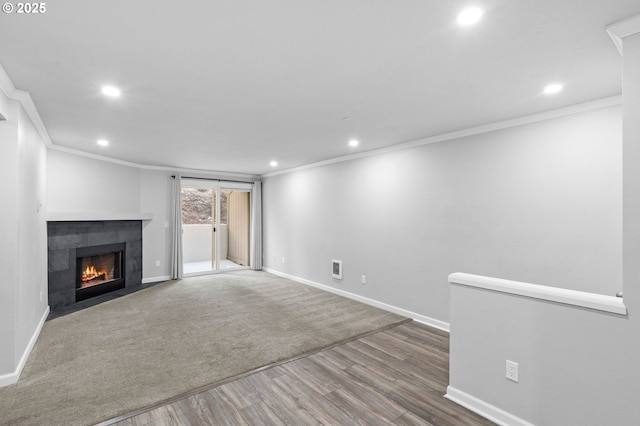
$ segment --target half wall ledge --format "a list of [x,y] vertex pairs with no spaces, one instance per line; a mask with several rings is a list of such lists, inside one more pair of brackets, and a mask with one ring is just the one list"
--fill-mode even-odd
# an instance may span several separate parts
[[448,276],[448,281],[452,284],[464,285],[508,294],[512,294],[521,296],[554,302],[622,315],[627,315],[627,310],[622,298],[586,292],[521,282],[464,273],[454,273]]
[[153,213],[137,212],[63,212],[51,211],[47,213],[47,221],[51,222],[74,221],[102,221],[125,220],[140,220],[144,221],[153,219]]

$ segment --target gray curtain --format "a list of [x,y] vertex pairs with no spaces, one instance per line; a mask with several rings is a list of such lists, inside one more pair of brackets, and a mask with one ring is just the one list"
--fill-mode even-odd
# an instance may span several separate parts
[[182,222],[181,218],[182,214],[181,207],[181,176],[177,174],[173,180],[172,195],[172,212],[171,223],[172,239],[171,262],[171,279],[181,279],[183,276],[183,261],[182,238]]
[[254,181],[251,193],[251,225],[250,248],[250,268],[253,270],[262,270],[262,208],[261,181]]

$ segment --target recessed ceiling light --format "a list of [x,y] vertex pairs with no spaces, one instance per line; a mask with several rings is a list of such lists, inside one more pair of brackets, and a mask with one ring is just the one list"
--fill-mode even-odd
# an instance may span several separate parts
[[270,164],[271,167],[275,167],[278,166],[278,162],[276,161],[271,161]]
[[109,144],[109,142],[107,140],[103,139],[99,139],[97,142],[98,145],[103,146],[108,146]]
[[355,139],[353,139],[349,141],[348,144],[351,147],[357,147],[359,145],[359,141]]
[[484,13],[482,9],[476,7],[472,7],[464,10],[460,12],[457,18],[457,23],[463,26],[468,26],[474,24],[479,21]]
[[112,97],[119,97],[121,94],[121,90],[116,87],[112,86],[103,86],[102,88],[102,92],[105,96]]
[[555,94],[559,92],[563,89],[563,85],[556,83],[552,84],[551,84],[545,87],[543,92],[546,94],[550,95],[551,94]]

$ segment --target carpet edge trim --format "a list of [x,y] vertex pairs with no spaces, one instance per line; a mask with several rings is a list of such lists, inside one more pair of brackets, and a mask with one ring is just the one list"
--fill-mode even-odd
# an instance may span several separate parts
[[330,349],[334,347],[349,343],[360,339],[407,323],[414,320],[411,318],[404,318],[396,322],[335,342],[329,344],[288,358],[265,365],[256,368],[183,393],[134,411],[97,424],[94,426],[109,426],[147,412],[165,405],[168,405],[223,385],[258,373],[268,369],[289,363]]

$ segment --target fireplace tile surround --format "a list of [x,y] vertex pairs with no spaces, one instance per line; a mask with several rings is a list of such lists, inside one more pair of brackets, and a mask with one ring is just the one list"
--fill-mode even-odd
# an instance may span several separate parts
[[124,272],[125,276],[125,288],[131,290],[142,287],[142,220],[109,220],[107,221],[51,221],[47,223],[49,303],[52,312],[67,307],[76,303],[76,249],[86,247],[121,243],[125,244]]

